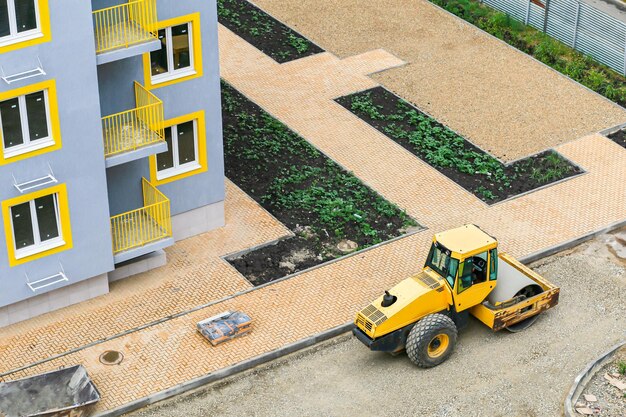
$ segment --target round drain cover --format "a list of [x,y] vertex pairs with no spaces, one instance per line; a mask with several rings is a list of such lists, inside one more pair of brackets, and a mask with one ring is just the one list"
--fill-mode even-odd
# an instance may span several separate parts
[[124,358],[123,354],[119,351],[109,350],[101,354],[99,359],[101,363],[105,364],[106,365],[116,365],[121,363]]

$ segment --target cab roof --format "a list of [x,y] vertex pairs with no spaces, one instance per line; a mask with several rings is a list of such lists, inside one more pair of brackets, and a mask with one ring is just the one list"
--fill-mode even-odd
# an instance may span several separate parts
[[460,227],[435,234],[435,240],[449,250],[458,253],[462,258],[475,252],[488,249],[497,246],[497,240],[483,231],[477,226],[473,224],[468,224]]

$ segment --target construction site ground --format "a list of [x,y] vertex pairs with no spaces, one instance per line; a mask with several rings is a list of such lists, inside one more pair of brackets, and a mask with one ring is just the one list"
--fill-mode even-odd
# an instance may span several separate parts
[[[493,332],[475,319],[460,334],[456,351],[450,359],[439,367],[425,370],[415,367],[404,354],[396,357],[382,353],[372,353],[352,336],[341,336],[316,347],[194,392],[135,413],[131,417],[204,416],[408,416],[439,416],[443,417],[488,416],[548,417],[560,415],[563,400],[575,377],[589,361],[605,351],[608,334],[619,336],[626,327],[623,307],[626,302],[626,262],[617,260],[609,251],[602,237],[571,250],[542,260],[531,266],[544,276],[561,287],[562,295],[559,306],[541,316],[533,326],[519,333]],[[596,293],[602,293],[603,302],[599,303]],[[621,395],[614,387],[617,404]]]
[[[96,411],[103,413],[349,322],[357,310],[395,283],[420,269],[433,233],[473,221],[500,240],[503,249],[520,258],[624,221],[626,217],[626,149],[595,132],[626,122],[626,112],[609,102],[421,0],[393,2],[408,11],[387,17],[377,4],[349,0],[345,7],[325,6],[341,16],[360,4],[359,12],[379,23],[376,27],[364,26],[356,38],[362,50],[332,49],[332,44],[307,32],[305,24],[277,14],[329,51],[280,65],[225,28],[219,27],[221,74],[226,81],[417,220],[424,230],[268,286],[255,289],[221,257],[288,235],[288,230],[227,180],[226,226],[181,242],[167,249],[168,265],[114,284],[108,295],[32,319],[0,330],[0,380],[9,380],[76,364],[84,364],[103,395]],[[438,79],[421,79],[416,75],[392,75],[400,81],[388,87],[501,157],[524,156],[549,146],[585,170],[584,174],[490,207],[336,103],[337,97],[386,83],[386,74],[424,64],[430,59],[447,61],[457,72],[443,73],[444,65],[428,73]],[[523,382],[509,383],[501,367],[484,374],[484,381],[498,381],[513,392],[520,384],[533,384],[538,377],[551,380],[563,352],[573,352],[570,360],[584,362],[623,337],[624,316],[610,316],[613,306],[623,306],[623,287],[604,285],[595,274],[576,271],[547,276],[564,287],[561,304],[534,328],[532,335],[492,335],[484,330],[470,332],[451,363],[423,374],[436,381],[438,370],[472,361],[474,354],[463,351],[473,344],[490,359],[512,354],[527,342],[532,359],[545,365],[539,374],[522,367]],[[254,330],[246,336],[213,348],[196,332],[195,323],[225,310],[242,310],[254,319]],[[414,9],[418,11],[413,25],[422,32],[395,33],[398,50],[377,40],[367,45],[362,41],[393,30]],[[107,367],[97,359],[107,350],[119,350],[125,357],[121,364]],[[425,47],[423,54],[412,55],[400,48],[406,37],[415,37],[415,51]],[[466,396],[490,392],[472,389],[473,378],[459,378],[467,382],[466,394],[454,393],[461,404]],[[473,44],[487,46],[494,56],[460,53]],[[522,100],[502,100],[502,95],[518,87],[527,97]],[[432,88],[445,89],[463,103],[461,111],[454,99],[436,95]],[[532,75],[532,82],[522,82],[506,70]],[[465,82],[476,87],[475,77],[487,77],[481,87],[462,89]],[[508,151],[508,141],[529,144],[514,151]],[[590,314],[584,326],[576,327],[571,320],[581,319]],[[450,56],[447,48],[461,44],[458,55]],[[464,74],[459,65],[466,69],[469,78],[457,83],[455,77]],[[261,7],[275,7],[279,2],[259,1]],[[463,111],[472,113],[472,123],[464,123]],[[473,126],[501,131],[480,133]],[[321,9],[316,20],[327,25]],[[564,341],[557,335],[580,335]],[[481,74],[470,72],[479,64]],[[428,95],[434,95],[429,108]]]

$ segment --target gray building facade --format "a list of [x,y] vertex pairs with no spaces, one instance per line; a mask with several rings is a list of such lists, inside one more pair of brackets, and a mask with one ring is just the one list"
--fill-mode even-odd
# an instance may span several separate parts
[[78,0],[7,0],[7,8],[0,2],[0,131],[3,149],[0,158],[0,199],[4,232],[0,241],[0,327],[107,293],[109,282],[165,263],[164,248],[177,241],[224,225],[224,194],[216,4],[214,0],[135,0],[130,2],[95,0],[91,3]]

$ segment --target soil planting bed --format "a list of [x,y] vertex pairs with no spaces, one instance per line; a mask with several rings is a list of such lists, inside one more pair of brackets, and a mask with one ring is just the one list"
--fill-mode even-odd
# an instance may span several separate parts
[[621,146],[625,148],[626,148],[626,130],[620,130],[608,136],[609,138]]
[[357,250],[394,238],[417,226],[416,222],[396,206],[387,201],[333,161],[227,84],[222,82],[222,106],[223,110],[225,166],[227,177],[294,232],[296,236],[227,260],[256,286],[345,255],[354,241]]
[[243,0],[218,0],[218,18],[219,22],[276,61],[282,63],[323,52],[321,48],[247,1]]
[[454,132],[381,86],[335,100],[340,104],[384,134],[487,203],[491,204],[534,189],[547,184],[581,173],[580,169],[552,150],[506,165],[475,146]]

